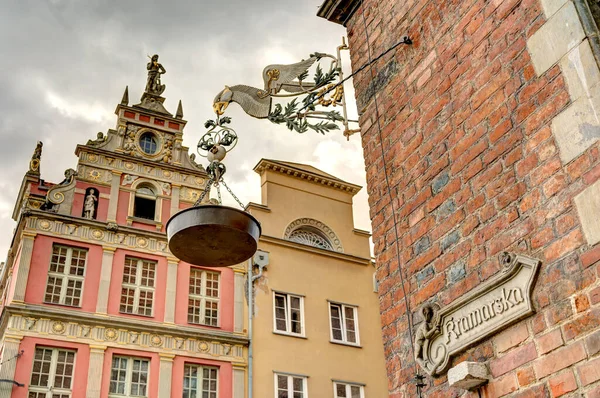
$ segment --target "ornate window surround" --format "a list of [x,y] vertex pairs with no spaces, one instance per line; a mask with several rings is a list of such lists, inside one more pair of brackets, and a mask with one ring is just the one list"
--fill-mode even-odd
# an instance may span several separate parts
[[294,232],[304,229],[310,232],[311,229],[316,231],[324,236],[328,240],[332,247],[332,250],[338,252],[343,253],[344,251],[341,241],[334,231],[322,222],[311,218],[300,218],[291,222],[286,228],[283,237],[284,239],[289,240]]
[[[156,193],[156,206],[155,211],[154,222],[159,223],[161,222],[162,212],[162,201],[164,197],[166,197],[163,193],[163,188],[155,181],[150,179],[142,178],[138,178],[131,184],[130,191],[129,203],[128,212],[128,219],[133,221],[134,217],[134,210],[135,198],[136,192],[140,185],[147,185],[152,186]],[[137,221],[145,222],[153,220],[140,220],[136,218],[134,219]]]

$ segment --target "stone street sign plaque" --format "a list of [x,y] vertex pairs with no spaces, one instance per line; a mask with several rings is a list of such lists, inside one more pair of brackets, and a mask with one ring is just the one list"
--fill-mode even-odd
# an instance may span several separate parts
[[424,321],[417,330],[415,337],[416,349],[415,353],[417,361],[429,375],[438,375],[444,372],[451,356],[464,350],[477,342],[533,313],[531,295],[540,261],[526,256],[503,253],[500,258],[504,266],[499,273],[448,306],[439,310],[428,304],[422,309]]

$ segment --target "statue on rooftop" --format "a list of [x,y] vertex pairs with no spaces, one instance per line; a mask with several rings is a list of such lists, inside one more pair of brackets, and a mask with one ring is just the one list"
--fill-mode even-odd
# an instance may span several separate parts
[[150,61],[147,65],[148,75],[147,79],[147,83],[145,91],[150,94],[160,96],[164,91],[166,87],[164,84],[161,84],[160,76],[166,72],[165,68],[158,62],[159,56],[155,53],[150,59]]
[[29,171],[30,173],[39,174],[40,174],[40,163],[42,151],[43,143],[39,140],[30,161]]

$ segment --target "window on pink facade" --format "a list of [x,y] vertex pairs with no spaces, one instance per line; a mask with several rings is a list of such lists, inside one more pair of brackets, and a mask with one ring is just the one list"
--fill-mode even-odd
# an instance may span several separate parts
[[196,365],[186,364],[184,368],[183,393],[183,398],[218,398],[218,369],[214,367],[207,367]]
[[189,323],[213,326],[218,326],[219,308],[219,291],[220,273],[195,268],[191,268],[190,273],[188,311],[188,321]]
[[71,398],[75,356],[74,351],[42,347],[36,347],[33,365],[31,380],[29,388],[28,398]]
[[156,262],[148,260],[135,258],[127,256],[125,259],[122,286],[122,292],[120,306],[120,312],[124,313],[148,316],[152,316],[153,310],[153,302],[155,286]]
[[139,358],[120,356],[114,356],[112,360],[109,393],[109,397],[148,397],[149,360]]
[[53,245],[53,249],[49,269],[45,295],[44,300],[46,303],[59,304],[78,307],[81,306],[81,301],[87,254],[87,250],[79,248],[57,245]]

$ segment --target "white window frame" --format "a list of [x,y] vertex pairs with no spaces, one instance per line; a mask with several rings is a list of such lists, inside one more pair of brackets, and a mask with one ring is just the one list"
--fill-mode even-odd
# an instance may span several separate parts
[[[28,391],[28,392],[41,393],[46,395],[46,398],[51,398],[53,394],[58,394],[72,396],[73,384],[75,377],[75,371],[77,356],[76,350],[57,348],[42,346],[36,346],[34,352],[34,357],[32,363],[32,369]],[[48,384],[46,387],[40,386],[33,386],[31,382],[33,375],[33,365],[36,361],[35,356],[35,352],[37,349],[52,350],[50,368],[48,375]],[[58,353],[61,351],[74,354],[74,358],[72,366],[73,367],[73,371],[71,375],[71,384],[69,389],[53,387],[54,385],[56,374],[56,370],[58,359]]]
[[[121,283],[121,298],[123,294],[123,288],[134,289],[134,300],[132,312],[121,311],[121,304],[119,301],[119,312],[123,314],[135,315],[149,317],[153,317],[155,307],[154,305],[156,297],[156,279],[158,266],[158,262],[154,260],[129,256],[125,256],[123,264],[123,276],[125,272],[125,262],[128,258],[137,261],[136,270],[135,283],[127,283],[122,280]],[[141,291],[152,292],[152,302],[151,315],[139,314],[140,294]],[[153,286],[141,286],[141,282],[143,269],[143,261],[149,262],[154,264],[154,271]]]
[[[349,345],[356,346],[360,346],[360,335],[359,331],[358,310],[358,306],[346,304],[341,303],[332,301],[328,301],[329,320],[330,326],[330,340],[332,343]],[[334,339],[333,333],[332,312],[331,310],[332,306],[336,306],[340,308],[341,324],[342,336],[342,340]],[[347,308],[351,308],[353,311],[355,327],[356,342],[348,342],[345,310]]]
[[[48,265],[48,272],[46,286],[45,284],[46,289],[44,292],[44,303],[48,304],[70,306],[70,307],[81,308],[83,303],[84,283],[87,270],[88,249],[80,247],[54,243],[52,246],[52,251],[50,261]],[[64,272],[63,273],[51,271],[52,257],[54,254],[54,247],[64,248],[67,249]],[[83,276],[74,275],[70,274],[71,264],[73,252],[74,249],[85,252],[85,259]],[[77,281],[81,281],[81,289],[79,299],[79,305],[66,304],[66,293],[69,288],[68,285],[69,280]],[[46,301],[46,297],[49,280],[50,277],[62,280],[60,294],[58,304],[51,301]]]
[[[351,392],[351,388],[354,387],[358,387],[360,390],[360,398],[365,398],[364,391],[364,385],[362,384],[347,382],[339,381],[335,381],[334,379],[333,384],[333,397],[336,398],[352,398]],[[337,385],[341,385],[345,386],[346,397],[339,397],[337,394]]]
[[[221,309],[220,301],[221,293],[221,273],[219,272],[206,270],[201,268],[191,267],[190,270],[190,281],[192,276],[192,272],[201,272],[201,294],[194,294],[190,293],[188,288],[188,323],[194,325],[199,325],[215,327],[220,327]],[[198,323],[189,321],[189,300],[200,300],[200,313],[202,317],[201,322]],[[217,320],[216,325],[211,325],[206,322],[206,302],[217,302]],[[217,276],[218,290],[216,298],[211,296],[206,296],[207,284],[207,274],[216,274]]]
[[[198,375],[200,375],[203,370],[208,368],[209,369],[216,369],[217,373],[216,380],[217,382],[216,397],[219,397],[220,389],[220,385],[219,381],[220,373],[219,368],[214,366],[207,366],[200,364],[192,363],[188,362],[184,364],[184,380],[185,378],[185,368],[189,366],[198,368]],[[198,390],[196,394],[196,398],[201,398],[204,391],[202,388],[203,377],[196,377],[197,382]],[[181,389],[183,390],[186,388],[184,387]]]
[[[299,337],[305,337],[305,327],[304,304],[304,296],[300,295],[277,291],[273,291],[273,332],[277,334]],[[300,315],[301,333],[297,333],[291,332],[291,297],[298,298],[300,302]],[[276,309],[276,297],[279,296],[285,296],[285,312],[286,330],[284,331],[277,329]]]
[[302,379],[303,383],[303,398],[308,398],[308,376],[286,373],[278,372],[274,372],[274,398],[278,398],[279,389],[278,388],[278,376],[287,377],[287,389],[288,397],[294,397],[293,390],[293,379],[296,378]]
[[[150,386],[151,366],[151,360],[148,358],[139,357],[116,354],[112,356],[111,361],[109,377],[109,387],[108,398],[138,397],[145,398],[149,397]],[[148,363],[148,369],[146,381],[146,395],[143,396],[139,395],[131,395],[133,364],[134,360],[144,361]],[[112,380],[113,364],[112,362],[114,358],[122,358],[127,359],[127,363],[125,383],[125,394],[115,393],[110,393],[110,384]]]
[[[140,178],[131,184],[128,213],[128,223],[137,222],[152,224],[160,223],[162,215],[162,198],[165,197],[161,194],[162,188],[157,183],[151,180],[143,178]],[[155,210],[154,219],[150,219],[135,217],[135,200],[136,196],[143,198],[155,200]],[[142,193],[138,194],[137,190],[144,187],[149,188],[154,192],[154,196]]]

